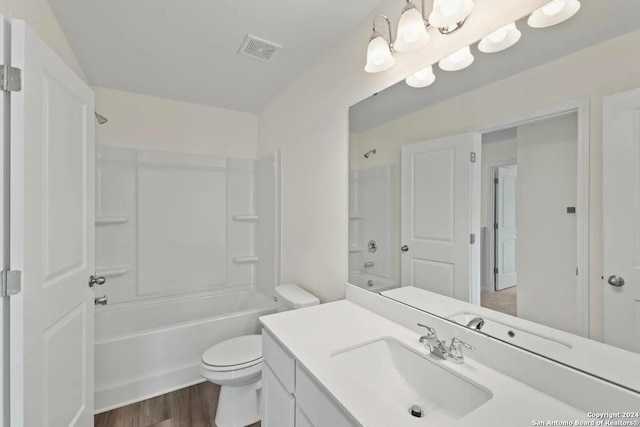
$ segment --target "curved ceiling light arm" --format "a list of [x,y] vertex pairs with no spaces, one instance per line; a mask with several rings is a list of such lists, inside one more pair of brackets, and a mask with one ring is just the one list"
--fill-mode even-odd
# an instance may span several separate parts
[[389,38],[388,42],[390,50],[393,52],[393,45],[395,41],[393,37],[391,22],[389,18],[384,14],[381,13],[374,16],[372,28],[373,32],[370,41],[382,35],[378,30],[376,26],[376,18],[381,17],[386,21],[388,29]]
[[469,17],[467,16],[466,18],[452,26],[446,27],[442,27],[438,28],[439,32],[444,35],[449,35],[453,34],[462,28],[464,24],[465,24]]

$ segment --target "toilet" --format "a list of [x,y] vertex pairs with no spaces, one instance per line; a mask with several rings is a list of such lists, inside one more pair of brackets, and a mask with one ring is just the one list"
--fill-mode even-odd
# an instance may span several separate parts
[[[235,337],[214,345],[204,352],[201,363],[201,373],[208,381],[221,386],[215,421],[217,427],[244,427],[260,421],[260,402],[262,363],[263,360],[261,334]],[[319,305],[319,299],[295,284],[288,284],[275,287],[278,312]]]

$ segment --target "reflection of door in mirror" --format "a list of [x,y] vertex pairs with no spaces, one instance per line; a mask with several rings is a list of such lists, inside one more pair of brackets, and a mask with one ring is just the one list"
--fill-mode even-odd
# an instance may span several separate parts
[[479,299],[479,244],[476,240],[479,233],[479,204],[474,203],[471,195],[479,193],[479,161],[480,137],[474,134],[464,134],[405,145],[402,148],[401,223],[402,245],[406,245],[409,249],[401,254],[401,286],[414,286],[461,300],[476,303]]
[[640,88],[605,98],[604,104],[603,137],[603,163],[604,281],[604,334],[605,342],[631,351],[640,352],[640,183]]
[[517,270],[516,266],[517,252],[517,209],[516,205],[517,183],[517,165],[499,166],[494,179],[495,188],[494,213],[495,244],[493,249],[495,254],[494,285],[496,291],[502,291],[509,288],[515,288],[517,284]]

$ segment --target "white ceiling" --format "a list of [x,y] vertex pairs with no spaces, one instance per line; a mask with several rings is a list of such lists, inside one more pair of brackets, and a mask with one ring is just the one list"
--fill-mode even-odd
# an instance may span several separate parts
[[411,88],[403,81],[357,104],[350,109],[350,131],[360,132],[483,86],[623,34],[640,28],[640,0],[581,0],[582,8],[573,18],[559,25],[543,29],[531,29],[526,23],[526,17],[517,24],[522,33],[522,39],[515,46],[502,52],[488,55],[477,51],[477,44],[471,47],[476,60],[473,65],[464,70],[456,72],[443,72],[435,65],[436,82],[431,86],[420,89]]
[[[104,0],[48,0],[90,83],[94,85],[204,104],[241,111],[256,113],[311,62],[349,32],[379,4],[381,0],[327,0],[317,1],[273,0]],[[237,52],[247,33],[284,46],[271,62],[266,63],[240,56]]]

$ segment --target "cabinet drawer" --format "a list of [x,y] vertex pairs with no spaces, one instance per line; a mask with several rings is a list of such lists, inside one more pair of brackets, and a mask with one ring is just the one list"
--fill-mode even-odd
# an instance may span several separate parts
[[302,368],[296,367],[296,387],[295,396],[297,411],[303,411],[307,421],[316,427],[352,427],[358,424],[351,422],[349,418],[314,381]]
[[262,337],[262,345],[264,361],[271,369],[275,375],[284,386],[289,393],[293,393],[295,385],[295,359],[265,330],[263,330]]

